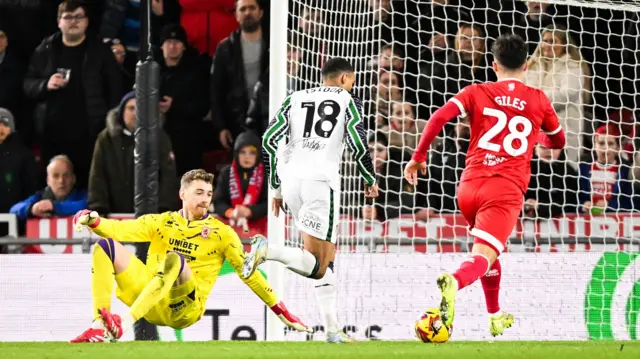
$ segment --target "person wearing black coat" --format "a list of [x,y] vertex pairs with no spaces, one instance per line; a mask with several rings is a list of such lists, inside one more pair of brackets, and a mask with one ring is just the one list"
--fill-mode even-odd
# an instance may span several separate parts
[[65,154],[69,156],[76,170],[78,187],[86,189],[94,141],[98,134],[105,126],[105,118],[109,110],[118,105],[121,97],[121,78],[118,65],[109,47],[96,38],[85,33],[88,23],[86,11],[81,3],[69,2],[62,5],[59,23],[60,31],[44,39],[33,54],[23,83],[24,90],[27,96],[37,102],[34,118],[42,159],[45,164],[53,157],[60,154]]
[[158,57],[161,65],[160,110],[165,116],[164,129],[171,140],[176,161],[176,172],[178,179],[187,171],[202,167],[202,157],[204,145],[204,141],[208,141],[210,136],[205,136],[203,132],[204,126],[203,120],[209,109],[208,96],[208,73],[205,63],[196,50],[187,44],[187,38],[185,30],[179,24],[171,24],[164,27],[161,34],[162,49],[162,55]]
[[574,214],[578,213],[578,173],[572,166],[568,164],[563,150],[554,150],[548,149],[539,144],[536,150],[536,154],[531,162],[531,180],[525,197],[524,212],[524,216],[544,219],[568,214]]
[[38,179],[35,161],[32,153],[24,146],[15,132],[14,121],[12,114],[4,108],[0,108],[0,213],[8,213],[12,206],[31,195],[39,189],[40,185]]
[[[256,19],[252,21],[245,19],[240,21],[241,28],[235,31],[219,44],[212,62],[210,89],[211,112],[215,134],[220,140],[223,147],[228,147],[224,143],[229,136],[233,139],[245,130],[245,122],[250,102],[255,84],[248,90],[243,46],[255,46],[260,42],[260,74],[256,80],[260,80],[260,75],[264,74],[269,67],[269,38],[267,32],[252,28]],[[262,31],[262,37],[260,41],[254,41],[244,40],[243,34],[250,31],[252,36],[257,31]]]

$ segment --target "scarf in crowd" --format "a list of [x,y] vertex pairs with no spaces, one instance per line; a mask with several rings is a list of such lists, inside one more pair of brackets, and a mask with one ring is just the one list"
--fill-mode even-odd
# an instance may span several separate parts
[[242,189],[242,184],[236,161],[234,160],[231,164],[229,181],[231,201],[231,207],[234,208],[239,205],[252,206],[257,203],[261,193],[264,179],[264,165],[261,163],[256,166],[253,170],[246,193],[243,196]]
[[607,202],[611,199],[614,187],[618,179],[619,166],[617,163],[609,165],[602,165],[596,162],[594,162],[591,167],[591,176],[590,180],[591,184],[592,202],[595,203],[599,200],[604,200]]

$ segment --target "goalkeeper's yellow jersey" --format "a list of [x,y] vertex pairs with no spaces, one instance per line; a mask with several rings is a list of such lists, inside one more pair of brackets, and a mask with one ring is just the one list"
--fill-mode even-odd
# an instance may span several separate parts
[[[190,221],[183,217],[180,212],[167,212],[160,214],[145,215],[133,220],[113,220],[101,218],[97,227],[90,230],[103,238],[111,238],[118,241],[150,242],[147,260],[147,270],[154,275],[169,251],[174,251],[182,255],[188,263],[195,277],[197,285],[197,295],[201,296],[205,302],[213,287],[225,259],[226,259],[242,279],[242,268],[245,255],[243,246],[236,232],[230,227],[210,215],[200,220]],[[267,281],[257,270],[250,278],[242,280],[269,306],[275,305],[278,299]]]

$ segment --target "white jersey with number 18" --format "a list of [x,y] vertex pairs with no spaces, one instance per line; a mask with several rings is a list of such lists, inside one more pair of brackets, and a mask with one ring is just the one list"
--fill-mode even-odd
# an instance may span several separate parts
[[[263,155],[266,167],[265,171],[268,176],[271,187],[275,189],[280,185],[280,177],[287,178],[310,179],[326,181],[337,191],[340,187],[340,164],[344,148],[345,138],[352,151],[360,172],[368,184],[372,185],[375,181],[373,166],[366,142],[359,101],[353,99],[349,92],[339,87],[324,86],[295,92],[285,99],[283,105],[269,125],[263,137]],[[280,152],[277,148],[280,140],[284,135],[286,145]]]

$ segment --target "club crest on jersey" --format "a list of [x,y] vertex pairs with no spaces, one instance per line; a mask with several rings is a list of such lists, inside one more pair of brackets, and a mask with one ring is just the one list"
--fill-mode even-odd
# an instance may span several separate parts
[[201,233],[201,237],[204,239],[207,239],[209,236],[210,232],[210,228],[209,228],[205,226],[202,229]]

